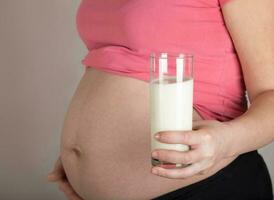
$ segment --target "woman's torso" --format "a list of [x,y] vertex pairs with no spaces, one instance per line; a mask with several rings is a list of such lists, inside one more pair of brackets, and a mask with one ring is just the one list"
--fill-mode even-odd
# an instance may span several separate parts
[[[61,141],[61,156],[68,179],[76,191],[86,200],[129,200],[145,200],[154,198],[163,194],[199,181],[206,178],[215,173],[235,159],[231,158],[219,163],[206,175],[198,175],[185,179],[170,179],[161,177],[151,174],[151,164],[149,114],[149,90],[148,83],[134,79],[111,74],[91,68],[87,68],[72,99],[66,115],[63,127]],[[194,110],[193,120],[200,120],[198,113]]]
[[[86,200],[134,200],[151,199],[166,193],[199,181],[208,177],[230,163],[235,157],[219,163],[206,175],[198,175],[185,179],[169,179],[151,174],[150,130],[149,123],[149,89],[148,82],[149,72],[147,56],[149,52],[158,51],[177,52],[181,51],[194,54],[194,106],[204,118],[211,119],[228,120],[240,115],[245,109],[244,102],[244,85],[240,67],[232,42],[225,27],[220,8],[218,4],[219,0],[172,0],[153,0],[149,1],[141,0],[82,0],[77,16],[77,25],[79,32],[89,51],[82,63],[86,66],[86,70],[71,101],[63,127],[61,142],[61,150],[62,160],[69,180],[77,192]],[[200,120],[199,115],[194,111],[193,120]]]

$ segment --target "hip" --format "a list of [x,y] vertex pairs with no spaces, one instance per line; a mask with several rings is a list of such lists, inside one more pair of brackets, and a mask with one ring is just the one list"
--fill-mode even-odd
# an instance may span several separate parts
[[248,152],[240,155],[231,163],[217,172],[217,173],[210,177],[199,182],[163,195],[158,197],[152,200],[175,200],[179,199],[192,200],[201,200],[199,199],[208,200],[250,200],[273,200],[272,181],[268,169],[264,160],[262,156],[261,156],[256,149],[255,151]]

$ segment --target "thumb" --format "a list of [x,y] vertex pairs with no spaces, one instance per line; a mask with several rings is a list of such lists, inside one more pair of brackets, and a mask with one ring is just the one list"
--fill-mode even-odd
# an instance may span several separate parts
[[210,124],[215,122],[217,120],[197,120],[193,121],[192,125],[192,129],[195,130],[201,129],[202,127]]
[[60,157],[59,157],[55,164],[54,169],[49,173],[47,177],[48,181],[55,181],[59,180],[63,178],[65,174],[64,171],[61,161]]

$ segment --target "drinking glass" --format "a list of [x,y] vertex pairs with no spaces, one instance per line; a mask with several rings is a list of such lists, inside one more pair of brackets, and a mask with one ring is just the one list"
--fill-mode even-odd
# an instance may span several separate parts
[[[173,144],[163,143],[154,138],[154,134],[161,131],[179,131],[192,130],[193,95],[193,55],[185,53],[173,53],[162,52],[158,53],[150,53],[150,86],[149,90],[150,94],[150,121],[151,143],[151,152],[156,149],[164,149],[180,151],[188,151],[190,146],[183,144]],[[151,164],[154,166],[159,166],[165,168],[181,168],[187,166],[186,164],[178,163],[168,163],[151,157]]]

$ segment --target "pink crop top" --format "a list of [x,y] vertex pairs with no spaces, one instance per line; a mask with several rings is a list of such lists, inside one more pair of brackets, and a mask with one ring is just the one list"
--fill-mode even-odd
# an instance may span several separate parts
[[149,82],[149,56],[151,52],[182,52],[194,54],[194,93],[193,106],[203,119],[215,119],[221,121],[225,121],[230,120],[242,114],[247,108],[247,103],[245,95],[245,86],[242,74],[240,63],[230,36],[226,28],[221,10],[221,6],[231,0],[111,0],[83,0],[78,8],[76,18],[78,33],[88,49],[88,53],[82,61],[82,64],[86,67],[91,67],[118,75],[126,76]]

